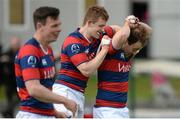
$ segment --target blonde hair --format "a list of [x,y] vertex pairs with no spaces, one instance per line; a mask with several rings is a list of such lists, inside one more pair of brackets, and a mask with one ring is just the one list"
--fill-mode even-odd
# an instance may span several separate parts
[[86,13],[84,18],[83,25],[85,25],[88,20],[94,21],[95,22],[100,18],[105,19],[103,20],[108,21],[109,17],[108,13],[107,12],[104,7],[95,5],[93,6],[92,6],[89,8],[88,9]]

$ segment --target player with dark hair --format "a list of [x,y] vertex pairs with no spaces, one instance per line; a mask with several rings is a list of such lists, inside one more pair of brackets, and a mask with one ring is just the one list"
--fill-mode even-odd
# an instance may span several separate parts
[[64,113],[55,110],[52,103],[64,104],[67,108],[73,112],[75,112],[76,108],[76,103],[62,96],[56,94],[51,91],[54,80],[55,73],[54,60],[53,52],[49,44],[52,42],[56,41],[61,30],[60,28],[61,22],[59,18],[59,9],[52,7],[41,7],[36,9],[33,16],[34,20],[35,29],[36,29],[34,36],[29,40],[26,43],[19,51],[15,59],[15,69],[17,85],[18,90],[18,94],[21,100],[20,105],[20,110],[16,116],[16,118],[49,118],[62,117],[66,117]]

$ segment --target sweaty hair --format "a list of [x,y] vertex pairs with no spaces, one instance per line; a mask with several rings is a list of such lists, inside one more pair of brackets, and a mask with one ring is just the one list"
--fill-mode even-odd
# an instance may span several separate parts
[[43,7],[41,7],[35,10],[33,14],[33,17],[35,29],[36,29],[36,24],[39,22],[43,24],[44,25],[45,25],[47,17],[51,17],[53,19],[57,19],[59,15],[60,12],[58,8],[51,7],[45,6]]
[[128,44],[131,45],[139,41],[140,43],[141,41],[142,46],[145,46],[147,44],[148,40],[147,36],[147,32],[145,28],[146,27],[141,26],[143,25],[137,25],[139,26],[133,29],[131,29],[130,35],[128,39]]
[[91,7],[87,10],[87,11],[84,18],[83,25],[85,25],[88,20],[94,21],[95,22],[100,18],[101,18],[106,21],[108,21],[109,17],[108,13],[107,12],[104,7],[99,6],[95,5]]

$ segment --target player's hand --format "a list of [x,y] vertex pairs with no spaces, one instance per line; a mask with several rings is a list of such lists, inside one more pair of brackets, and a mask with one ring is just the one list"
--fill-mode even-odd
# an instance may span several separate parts
[[109,49],[109,47],[111,40],[109,37],[110,36],[104,35],[101,41],[101,50],[103,50],[108,51]]
[[69,99],[68,98],[65,104],[64,104],[66,108],[72,112],[73,114],[74,117],[77,110],[77,104],[73,101]]
[[55,117],[58,118],[66,118],[66,114],[64,112],[60,112],[56,110],[55,111]]
[[139,24],[139,19],[133,15],[129,15],[125,20],[128,24],[130,28],[131,29],[132,29],[136,28]]

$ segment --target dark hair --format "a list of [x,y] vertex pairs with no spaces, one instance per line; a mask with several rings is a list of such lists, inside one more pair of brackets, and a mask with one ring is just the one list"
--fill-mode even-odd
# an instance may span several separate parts
[[99,18],[101,18],[107,21],[109,18],[109,16],[107,12],[104,7],[99,6],[95,5],[93,6],[92,6],[89,8],[88,9],[86,13],[84,18],[83,25],[85,25],[88,20],[91,20],[96,22],[98,19]]
[[47,23],[46,22],[47,17],[51,17],[53,19],[57,19],[60,13],[59,9],[57,8],[45,6],[41,7],[40,7],[34,11],[33,15],[34,25],[36,30],[36,26],[37,22],[39,22],[43,24]]
[[131,29],[130,36],[128,38],[128,44],[131,45],[139,41],[140,43],[141,41],[142,46],[145,46],[147,44],[148,38],[146,37],[147,33],[146,29],[144,29],[146,28],[141,25],[139,25],[139,26],[133,29]]

